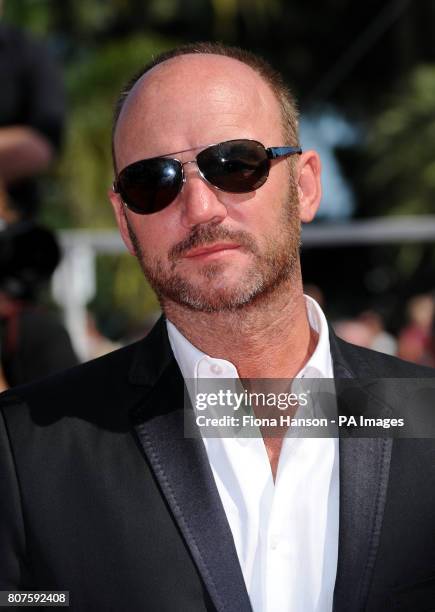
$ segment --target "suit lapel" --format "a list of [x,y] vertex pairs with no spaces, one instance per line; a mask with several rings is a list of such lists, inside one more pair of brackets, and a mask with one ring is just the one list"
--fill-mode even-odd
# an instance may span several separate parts
[[[392,445],[392,439],[374,438],[340,437],[339,443],[340,455],[340,503],[338,564],[334,598],[334,612],[360,611],[364,609],[367,599],[380,536],[387,489]],[[344,356],[344,345],[336,339],[332,331],[330,337],[338,399],[341,393],[340,380],[367,376],[373,378],[373,374],[368,372],[366,364],[357,362],[353,355]],[[338,400],[338,410],[341,415],[353,407],[346,406]],[[364,396],[362,403],[372,400]],[[366,393],[361,386],[361,394]]]
[[149,336],[140,347],[130,373],[130,380],[133,384],[145,386],[143,397],[132,413],[137,437],[162,491],[216,609],[220,612],[231,610],[252,611],[230,529],[214,480],[202,439],[188,439],[184,437],[184,412],[183,408],[184,386],[182,377],[171,351],[167,336],[165,322],[161,319]]

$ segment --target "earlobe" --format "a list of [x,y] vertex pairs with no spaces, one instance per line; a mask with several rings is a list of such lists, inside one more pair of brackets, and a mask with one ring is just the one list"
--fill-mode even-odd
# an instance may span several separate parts
[[299,159],[297,169],[297,184],[299,200],[300,219],[304,223],[308,223],[313,220],[319,207],[322,193],[321,186],[321,163],[318,154],[314,151],[309,150],[303,153]]
[[125,207],[119,195],[110,189],[108,193],[108,196],[114,211],[116,221],[123,241],[127,248],[130,253],[135,256],[136,254],[134,247],[131,241],[130,234],[128,228],[128,224],[126,216],[126,212]]

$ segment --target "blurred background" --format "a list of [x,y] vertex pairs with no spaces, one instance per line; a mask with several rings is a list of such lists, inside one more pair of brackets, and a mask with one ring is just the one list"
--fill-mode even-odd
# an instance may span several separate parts
[[[322,154],[325,196],[317,222],[304,229],[302,263],[307,292],[317,298],[344,338],[422,363],[434,363],[433,336],[435,271],[435,115],[435,0],[408,0],[352,2],[336,0],[313,3],[295,0],[4,0],[0,27],[27,36],[27,46],[34,44],[32,73],[28,71],[27,80],[38,72],[38,53],[46,53],[55,64],[42,76],[46,105],[52,105],[53,119],[28,123],[50,143],[50,160],[25,175],[37,181],[37,207],[20,209],[20,216],[55,232],[63,257],[50,281],[42,302],[58,304],[78,359],[84,360],[145,334],[156,317],[158,306],[134,259],[124,253],[105,193],[113,180],[110,155],[110,133],[113,104],[124,83],[154,54],[180,43],[215,39],[247,48],[265,57],[284,74],[300,103],[302,147],[314,147]],[[11,97],[9,76],[0,85],[0,111]],[[9,51],[6,71],[22,69],[13,65],[17,55]],[[28,105],[35,95],[19,76]],[[0,117],[2,126],[28,120]],[[9,182],[2,174],[0,143],[0,178],[9,194]],[[7,57],[0,37],[0,56]]]

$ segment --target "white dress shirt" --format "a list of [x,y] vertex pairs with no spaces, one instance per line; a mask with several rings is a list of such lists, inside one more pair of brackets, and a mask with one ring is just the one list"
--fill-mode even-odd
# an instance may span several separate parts
[[[268,455],[262,438],[203,438],[208,458],[234,540],[239,561],[254,612],[331,612],[338,554],[339,502],[339,459],[337,438],[316,438],[284,437],[275,483],[273,479]],[[171,346],[184,379],[239,378],[235,366],[228,361],[208,356],[191,344],[171,322],[166,321]],[[305,297],[310,326],[319,334],[318,344],[309,360],[297,378],[333,378],[328,326],[320,306],[311,298]]]

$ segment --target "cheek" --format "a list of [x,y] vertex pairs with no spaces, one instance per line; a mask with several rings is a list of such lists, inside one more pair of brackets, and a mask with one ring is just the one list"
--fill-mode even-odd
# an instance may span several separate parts
[[265,184],[256,192],[255,197],[252,202],[252,211],[255,211],[255,216],[252,213],[253,221],[255,217],[255,224],[263,233],[277,229],[270,226],[276,226],[277,219],[282,219],[283,209],[290,205],[289,200],[290,196],[289,181],[289,176],[287,171],[277,172],[282,168],[276,167],[271,169],[269,177]]
[[177,233],[177,226],[173,218],[161,212],[155,215],[145,216],[136,216],[131,221],[131,227],[141,248],[143,254],[148,258],[157,257],[161,259],[166,259],[168,252],[180,238]]

